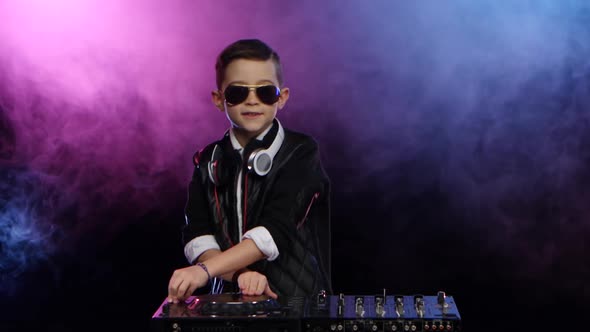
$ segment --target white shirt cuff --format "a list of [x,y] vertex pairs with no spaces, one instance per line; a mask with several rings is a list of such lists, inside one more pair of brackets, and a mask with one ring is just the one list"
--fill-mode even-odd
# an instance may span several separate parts
[[193,239],[185,245],[184,250],[185,256],[190,264],[191,264],[204,252],[211,249],[215,249],[220,250],[220,246],[216,241],[213,235],[203,235]]
[[268,261],[273,261],[279,256],[279,252],[277,247],[270,233],[266,228],[262,226],[258,226],[250,230],[243,235],[241,239],[251,239],[256,245],[261,252],[266,256]]

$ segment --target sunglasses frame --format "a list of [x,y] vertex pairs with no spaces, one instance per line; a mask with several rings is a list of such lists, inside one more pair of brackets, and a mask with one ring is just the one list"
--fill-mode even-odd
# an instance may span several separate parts
[[[274,105],[279,99],[282,92],[280,88],[273,84],[246,85],[244,84],[229,84],[225,89],[221,94],[224,98],[224,99],[227,103],[228,104],[232,106],[238,105],[244,102],[248,97],[251,91],[254,91],[256,96],[263,104],[270,105]],[[243,87],[248,89],[248,94],[247,94],[245,99],[242,101],[238,103],[230,103],[227,99],[225,95],[225,93],[229,87],[233,87],[231,86],[238,87]],[[268,87],[266,86],[271,86],[275,88],[278,93],[277,94],[277,100],[274,102],[270,104],[267,103],[262,100],[258,93],[258,89],[262,87]]]

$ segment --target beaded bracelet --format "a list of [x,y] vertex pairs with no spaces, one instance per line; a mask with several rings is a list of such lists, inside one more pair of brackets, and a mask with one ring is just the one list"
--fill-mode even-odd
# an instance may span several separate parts
[[210,274],[207,268],[203,263],[199,262],[197,262],[196,265],[202,268],[206,273],[207,274],[209,283],[211,283],[211,279],[212,279]]

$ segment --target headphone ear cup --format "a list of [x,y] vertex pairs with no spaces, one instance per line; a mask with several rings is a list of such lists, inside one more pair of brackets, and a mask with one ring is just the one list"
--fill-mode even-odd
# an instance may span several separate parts
[[[277,119],[277,124],[276,128],[276,133],[272,139],[272,142],[268,142],[264,143],[260,141],[255,140],[259,146],[253,146],[250,151],[253,151],[248,155],[247,164],[248,171],[253,171],[260,176],[266,176],[270,171],[273,165],[273,160],[282,145],[284,138],[284,130]],[[267,140],[266,136],[264,140]]]
[[265,149],[259,149],[252,152],[248,159],[248,170],[250,171],[254,170],[259,176],[265,176],[269,172],[272,167],[273,161],[271,155],[267,153]]

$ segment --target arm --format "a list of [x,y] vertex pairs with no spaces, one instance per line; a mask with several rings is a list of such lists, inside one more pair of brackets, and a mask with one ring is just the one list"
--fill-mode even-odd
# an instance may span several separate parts
[[[223,252],[217,249],[211,249],[206,251],[203,254],[198,257],[197,261],[203,263],[210,259],[219,255]],[[218,276],[227,281],[235,281],[238,275],[239,275],[244,272],[249,271],[246,267],[242,269],[236,270],[228,272]],[[213,274],[212,277],[214,277]]]
[[204,261],[204,263],[207,267],[211,276],[211,277],[218,276],[231,272],[242,269],[257,261],[265,258],[264,254],[261,252],[253,241],[249,239],[246,239],[227,250]]

